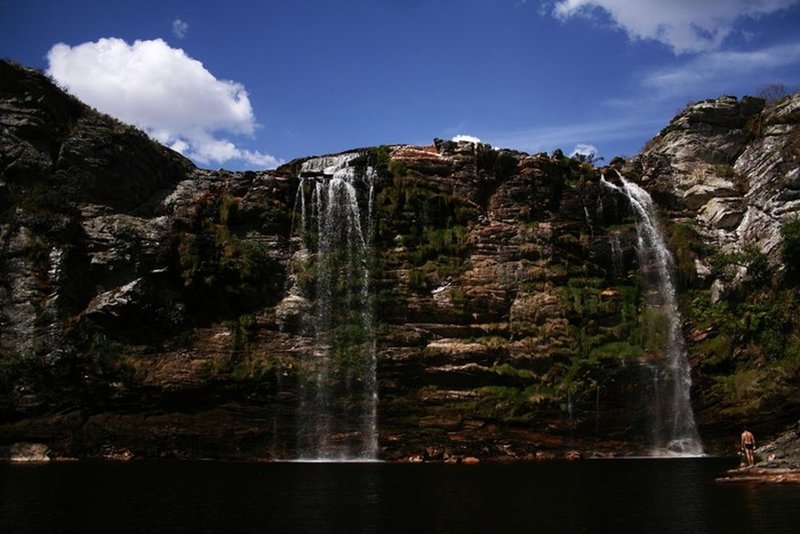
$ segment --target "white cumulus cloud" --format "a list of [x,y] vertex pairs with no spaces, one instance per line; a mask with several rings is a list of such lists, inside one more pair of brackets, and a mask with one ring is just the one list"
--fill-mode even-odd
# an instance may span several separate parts
[[235,160],[264,167],[275,167],[282,162],[271,155],[239,148],[234,142],[218,135],[252,135],[258,126],[247,93],[242,84],[215,78],[200,62],[188,56],[183,50],[172,48],[161,39],[135,41],[132,45],[119,38],[104,38],[94,42],[85,43],[73,47],[62,43],[54,45],[47,55],[49,67],[46,72],[72,93],[98,110],[140,127],[154,138],[202,164]]
[[742,18],[754,18],[775,12],[797,4],[799,0],[558,0],[553,6],[553,15],[564,20],[574,16],[591,16],[600,11],[605,12],[615,25],[626,32],[631,40],[641,39],[658,41],[670,47],[677,54],[702,52],[717,49],[733,31],[735,23]]
[[182,39],[186,37],[189,29],[189,24],[181,19],[175,19],[172,24],[172,29],[173,33],[178,39]]
[[598,153],[598,148],[591,144],[581,143],[577,143],[570,155],[570,157],[575,157],[573,156],[579,155],[587,157],[595,157]]
[[461,134],[454,136],[451,140],[455,142],[469,142],[478,144],[482,142],[480,139],[474,136],[468,135]]

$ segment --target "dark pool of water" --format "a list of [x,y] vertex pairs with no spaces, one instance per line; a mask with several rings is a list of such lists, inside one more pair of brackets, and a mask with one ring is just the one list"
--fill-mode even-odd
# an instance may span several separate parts
[[0,465],[0,532],[108,532],[449,532],[691,532],[800,532],[800,487],[715,483],[713,479],[731,466],[730,461],[710,459],[667,460],[608,460],[523,464],[440,465],[361,464],[260,464],[197,462],[67,463],[40,465]]

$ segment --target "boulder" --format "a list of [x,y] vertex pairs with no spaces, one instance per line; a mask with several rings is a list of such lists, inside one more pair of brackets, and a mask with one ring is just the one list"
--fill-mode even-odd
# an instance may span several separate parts
[[744,212],[741,206],[742,198],[722,198],[714,197],[701,208],[698,213],[698,219],[707,225],[714,228],[728,230],[736,228],[743,218]]

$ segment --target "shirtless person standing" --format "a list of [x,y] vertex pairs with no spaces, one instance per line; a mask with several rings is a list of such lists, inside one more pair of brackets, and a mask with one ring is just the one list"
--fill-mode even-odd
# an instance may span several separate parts
[[749,430],[745,429],[741,435],[741,448],[745,453],[748,467],[754,465],[754,459],[755,439],[753,434]]

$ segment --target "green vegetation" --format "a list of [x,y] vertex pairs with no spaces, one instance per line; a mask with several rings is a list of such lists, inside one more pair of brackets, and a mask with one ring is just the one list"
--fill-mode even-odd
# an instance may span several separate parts
[[391,147],[384,145],[371,148],[369,152],[370,158],[369,162],[380,176],[392,175],[395,176],[401,176],[405,174],[405,170],[399,162],[392,162],[391,157]]
[[502,420],[506,421],[519,418],[521,415],[530,411],[530,406],[525,392],[515,387],[495,386],[481,388],[481,397],[476,407],[477,413],[483,417]]
[[595,360],[607,359],[632,360],[641,357],[642,352],[641,348],[634,345],[627,341],[613,341],[593,347],[590,352],[590,359]]
[[595,406],[600,385],[621,375],[628,363],[664,350],[666,333],[665,322],[668,318],[659,310],[645,307],[640,310],[642,294],[637,276],[630,283],[608,286],[608,279],[585,276],[565,279],[566,285],[554,289],[549,298],[538,297],[542,288],[532,288],[530,303],[518,295],[510,325],[511,334],[522,341],[514,342],[504,338],[477,341],[501,353],[529,340],[531,355],[518,363],[499,358],[490,370],[498,376],[498,385],[481,388],[479,399],[471,404],[459,401],[459,410],[471,411],[481,417],[509,422],[524,422],[541,415],[543,411],[568,411],[579,419]]
[[38,231],[45,234],[60,230],[72,222],[78,215],[78,211],[70,199],[71,197],[67,185],[42,181],[37,181],[29,186],[16,183],[7,184],[10,201],[7,205],[0,206],[3,210],[0,214],[0,223],[9,223],[15,220],[17,209],[34,216],[27,218],[26,225],[31,225]]
[[229,375],[235,380],[242,382],[247,381],[260,381],[272,375],[276,369],[277,362],[265,355],[249,354],[242,360],[234,365]]
[[504,386],[489,386],[480,389],[480,396],[473,406],[474,411],[481,417],[507,422],[519,422],[528,420],[532,418],[537,407],[547,403],[554,404],[556,397],[555,392],[550,388],[535,384],[524,388]]
[[497,364],[492,367],[492,371],[500,376],[518,379],[523,379],[525,380],[537,378],[537,374],[532,371],[525,369],[519,369],[507,363],[503,364]]
[[783,240],[781,251],[781,258],[785,268],[785,278],[788,283],[792,285],[797,285],[800,280],[800,219],[796,219],[783,225],[781,232]]
[[[796,124],[794,128],[788,135],[787,138],[786,152],[792,159],[796,163],[800,163],[800,128]],[[795,123],[800,123],[800,116],[795,116]],[[800,112],[795,111],[794,115],[800,115]]]
[[[763,289],[752,292],[732,294],[726,299],[712,303],[707,292],[702,292],[692,300],[691,312],[699,328],[713,328],[720,335],[737,342],[739,354],[745,360],[775,361],[780,359],[785,355],[792,336],[792,331],[797,327],[795,313],[797,296],[795,290],[784,290]],[[715,356],[723,356],[715,350]]]
[[233,347],[234,354],[239,355],[247,355],[250,350],[250,346],[256,334],[256,322],[254,316],[250,314],[245,314],[240,316],[236,321],[230,321],[227,323],[229,328],[233,333],[234,338]]
[[190,301],[226,315],[244,311],[253,306],[267,290],[279,284],[282,270],[276,270],[265,245],[256,239],[238,235],[235,231],[241,199],[224,194],[215,196],[209,194],[200,205],[193,221],[173,235],[173,249],[175,253],[176,270],[180,275]]
[[223,195],[220,201],[219,212],[219,222],[223,225],[228,225],[235,221],[238,211],[240,205],[241,199],[237,197],[233,197],[229,195]]
[[728,164],[716,164],[714,167],[714,172],[718,177],[725,178],[733,178],[735,175],[735,171],[732,165]]
[[129,346],[111,339],[101,332],[94,332],[90,336],[86,354],[100,374],[114,377],[127,383],[138,381],[141,377],[137,375],[135,367],[132,363]]
[[716,277],[726,281],[731,281],[736,276],[738,268],[745,268],[749,279],[760,284],[767,281],[773,274],[767,255],[753,245],[747,247],[741,252],[718,254],[711,258],[711,265]]
[[464,226],[454,226],[449,228],[427,228],[417,235],[411,234],[404,236],[403,243],[410,251],[409,257],[414,265],[421,265],[430,260],[441,262],[443,267],[449,264],[447,260],[451,257],[460,257],[463,252],[462,248],[466,231]]
[[[698,289],[689,293],[686,317],[702,334],[690,350],[701,357],[699,364],[703,376],[709,381],[702,395],[720,403],[724,415],[732,417],[752,417],[769,404],[800,405],[800,399],[794,385],[800,377],[800,318],[795,311],[800,308],[800,294],[797,287],[797,263],[800,259],[800,223],[790,221],[781,229],[784,241],[780,256],[786,267],[782,277],[771,266],[766,255],[752,246],[739,253],[717,254],[711,260],[713,272],[730,285],[717,301],[712,301],[710,291]],[[733,281],[739,268],[745,268],[747,275],[744,279]]]
[[693,286],[697,279],[697,274],[695,266],[695,260],[706,252],[705,248],[693,226],[681,223],[677,223],[672,225],[670,229],[669,244],[670,248],[673,252],[675,258],[677,283],[680,288],[688,288]]
[[[375,205],[377,219],[376,232],[377,249],[390,250],[399,243],[408,251],[402,260],[407,261],[412,269],[409,283],[411,290],[428,291],[449,277],[457,276],[467,268],[465,261],[468,251],[465,243],[469,226],[474,221],[476,214],[475,207],[454,194],[434,181],[423,179],[419,172],[408,170],[400,161],[386,160],[386,152],[379,147],[372,156],[385,178],[376,196]],[[397,261],[396,251],[384,254],[378,261]]]

